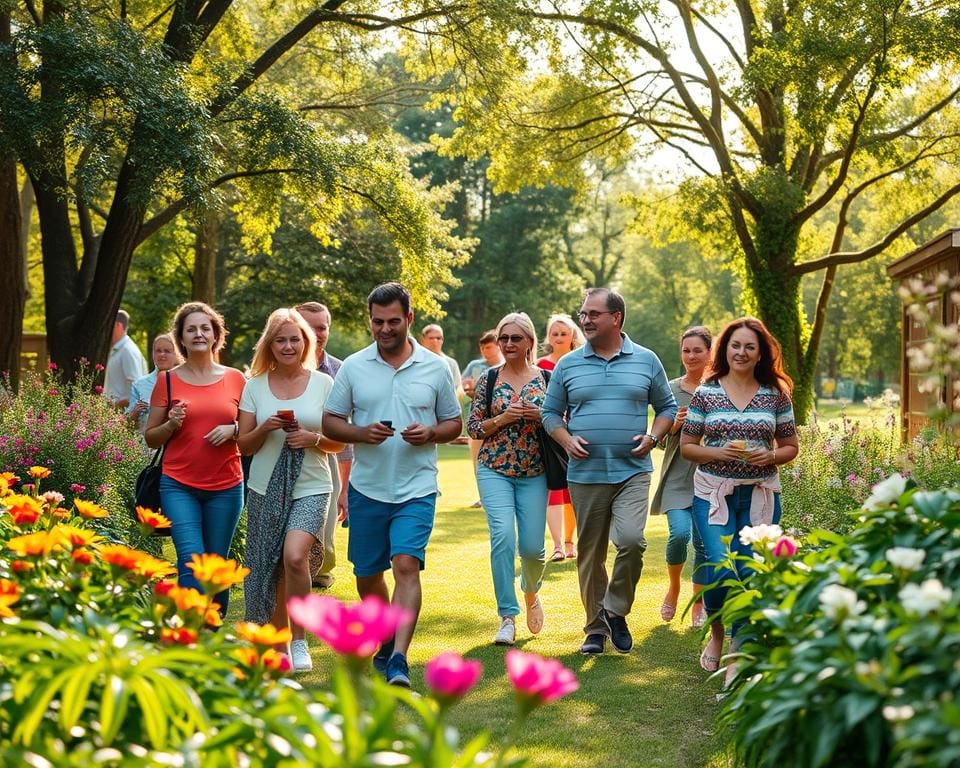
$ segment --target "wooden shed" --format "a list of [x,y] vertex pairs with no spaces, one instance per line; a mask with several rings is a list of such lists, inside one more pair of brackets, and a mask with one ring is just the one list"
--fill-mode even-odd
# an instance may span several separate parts
[[[913,438],[921,429],[929,424],[928,414],[933,406],[941,405],[954,412],[953,381],[944,380],[935,392],[922,392],[919,386],[924,376],[910,372],[906,350],[924,343],[928,336],[926,327],[912,318],[904,308],[902,316],[901,409],[901,428],[905,439]],[[939,273],[945,272],[954,277],[960,274],[960,229],[951,229],[886,267],[888,275],[900,284],[913,278],[918,278],[931,285]],[[938,317],[943,325],[958,323],[958,306],[951,301],[945,290],[931,295],[927,305],[932,317]]]

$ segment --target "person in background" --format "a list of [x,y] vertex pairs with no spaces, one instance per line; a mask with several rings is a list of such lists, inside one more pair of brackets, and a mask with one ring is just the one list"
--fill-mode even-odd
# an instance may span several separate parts
[[[227,558],[243,505],[243,478],[237,444],[239,403],[246,381],[241,371],[218,364],[217,357],[224,344],[227,331],[220,313],[203,303],[190,301],[179,308],[174,316],[172,333],[184,362],[171,370],[170,392],[165,377],[159,377],[152,393],[150,413],[144,437],[148,447],[158,448],[166,444],[160,481],[160,495],[163,512],[172,521],[171,532],[177,555],[178,580],[181,586],[198,588],[199,584],[187,566],[194,554],[214,553]],[[228,609],[229,589],[215,596],[223,616]]]
[[[744,526],[777,523],[780,517],[780,485],[777,467],[795,459],[799,446],[791,400],[792,382],[783,369],[780,345],[759,319],[744,316],[728,324],[720,334],[712,353],[711,363],[690,402],[681,435],[680,448],[683,458],[699,465],[694,474],[693,517],[704,546],[706,561],[704,584],[720,584],[734,575],[722,564],[728,548],[722,537],[730,537],[731,551],[751,559],[752,546],[740,540],[739,533]],[[700,657],[700,667],[709,672],[718,671],[724,642],[724,624],[718,619],[728,588],[719,586],[703,590],[704,606],[711,624],[710,638]],[[731,651],[736,651],[738,626],[731,627]],[[746,578],[750,568],[737,561],[738,577]],[[727,683],[735,676],[735,664],[727,666]]]
[[468,434],[482,441],[477,468],[478,485],[489,527],[491,547],[490,560],[500,625],[493,641],[498,645],[513,645],[516,637],[515,617],[520,613],[514,584],[515,562],[519,550],[521,566],[520,587],[524,595],[527,628],[535,636],[544,625],[544,612],[539,596],[545,565],[544,534],[547,493],[545,471],[539,442],[540,412],[546,389],[545,375],[533,363],[537,340],[533,323],[525,313],[509,313],[497,326],[498,343],[505,360],[488,391],[488,373],[481,377],[476,386],[468,423]]
[[[328,507],[333,487],[328,455],[344,448],[324,437],[320,431],[324,405],[334,382],[329,375],[317,371],[314,333],[296,309],[278,309],[271,314],[256,347],[251,366],[251,377],[244,388],[240,403],[238,444],[242,453],[253,456],[248,484],[246,553],[245,564],[250,570],[244,585],[246,620],[285,629],[289,623],[285,602],[289,597],[309,594],[311,586],[310,547],[324,536],[326,515],[336,516]],[[302,626],[292,625],[291,657],[295,671],[310,670],[313,666]]]
[[[577,555],[573,540],[576,524],[575,516],[568,489],[548,491],[547,524],[554,546],[552,561],[559,562],[566,558],[575,559]],[[537,360],[537,366],[544,370],[553,371],[560,358],[569,352],[583,346],[584,338],[580,329],[568,314],[554,314],[547,320],[547,334],[546,355]]]
[[[353,458],[353,445],[346,444],[338,454],[327,455],[333,484],[332,499],[336,500],[336,513],[331,503],[331,512],[327,515],[322,539],[314,543],[310,556],[312,580],[313,586],[323,589],[331,588],[335,578],[332,572],[336,564],[335,534],[337,521],[346,524],[348,513],[348,496],[347,491]],[[297,310],[312,329],[316,338],[316,370],[326,374],[335,379],[342,364],[341,360],[327,352],[326,347],[332,325],[332,317],[328,308],[322,303],[311,301],[296,306]]]
[[152,358],[154,365],[154,370],[136,380],[132,385],[130,401],[125,412],[138,427],[141,433],[145,432],[150,406],[150,399],[159,374],[169,370],[183,362],[172,335],[168,332],[155,337],[152,347]]
[[[544,427],[569,455],[568,483],[577,521],[578,545],[578,578],[586,616],[585,639],[579,651],[584,654],[602,654],[608,636],[616,651],[627,654],[634,644],[626,619],[631,610],[642,569],[646,542],[644,537],[652,463],[649,452],[666,436],[678,409],[661,362],[652,351],[633,343],[622,331],[626,305],[621,295],[605,287],[587,290],[579,315],[587,344],[560,359],[552,375],[542,411]],[[608,541],[616,547],[616,557],[609,579],[606,568]],[[648,407],[652,405],[656,417],[648,429]]]
[[111,348],[106,365],[104,387],[104,395],[119,408],[126,409],[131,400],[131,390],[134,382],[148,373],[147,363],[139,348],[127,334],[130,320],[129,314],[124,310],[118,310],[111,338]]
[[323,432],[333,440],[355,443],[355,459],[350,481],[348,557],[353,564],[360,596],[375,595],[388,602],[390,597],[384,573],[391,569],[394,581],[393,603],[406,609],[415,619],[397,630],[395,638],[383,644],[373,660],[389,684],[410,687],[407,655],[422,602],[420,572],[425,566],[426,547],[433,527],[437,493],[437,445],[456,438],[462,429],[460,409],[446,364],[408,336],[414,318],[407,289],[398,283],[386,283],[375,288],[367,298],[373,344],[347,358],[339,372],[323,416]]
[[[693,590],[695,595],[703,589],[705,572],[701,567],[706,561],[702,542],[692,514],[694,465],[680,455],[680,432],[684,424],[690,401],[703,376],[703,371],[709,362],[712,339],[709,329],[703,326],[694,326],[683,331],[680,344],[681,361],[685,371],[684,375],[668,382],[680,408],[670,431],[663,442],[664,455],[657,490],[651,502],[651,514],[666,513],[669,533],[666,548],[666,557],[669,585],[660,608],[661,620],[668,622],[675,617],[681,586],[681,576],[687,557],[688,545],[692,537],[694,550]],[[702,599],[694,603],[691,620],[694,627],[702,627],[705,620]]]
[[[497,340],[497,334],[495,330],[488,330],[483,333],[478,340],[478,344],[481,357],[470,361],[464,369],[461,378],[462,389],[466,396],[472,400],[476,383],[486,372],[489,368],[502,365],[504,361]],[[473,438],[469,438],[469,446],[471,454],[471,463],[476,477],[478,454],[483,441]],[[475,508],[482,507],[479,499],[471,506]]]
[[443,348],[444,336],[442,328],[437,324],[429,324],[422,329],[420,341],[421,345],[444,359],[450,370],[456,392],[459,398],[463,391],[459,366],[456,360],[443,352]]

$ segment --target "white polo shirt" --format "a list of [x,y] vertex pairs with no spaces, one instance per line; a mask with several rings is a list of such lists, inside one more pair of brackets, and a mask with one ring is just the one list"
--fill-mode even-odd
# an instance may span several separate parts
[[125,334],[112,346],[106,366],[104,388],[104,395],[113,401],[130,400],[133,383],[148,373],[147,362],[134,341]]
[[338,373],[324,410],[361,426],[384,420],[391,420],[396,433],[379,445],[356,443],[350,484],[363,495],[382,502],[399,503],[437,492],[437,444],[414,446],[403,440],[399,432],[414,422],[433,427],[441,421],[459,418],[461,414],[449,369],[445,361],[411,339],[413,352],[397,370],[380,357],[376,342],[346,358]]

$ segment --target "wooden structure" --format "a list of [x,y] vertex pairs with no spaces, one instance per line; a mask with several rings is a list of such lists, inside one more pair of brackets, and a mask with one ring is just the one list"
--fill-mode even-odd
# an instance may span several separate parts
[[[954,411],[953,381],[943,380],[935,392],[922,392],[919,386],[924,376],[910,372],[907,350],[923,344],[929,338],[926,327],[912,318],[904,308],[902,316],[901,403],[901,427],[903,436],[910,440],[929,423],[928,413],[934,406],[941,405],[950,412]],[[917,277],[926,284],[932,284],[939,273],[944,272],[953,278],[960,274],[960,229],[951,229],[888,266],[886,273],[900,284]],[[927,305],[931,315],[943,324],[957,324],[960,317],[960,307],[950,300],[948,289],[930,295]]]
[[28,371],[33,371],[41,374],[46,370],[49,359],[45,333],[24,333],[21,338],[20,367],[21,374]]

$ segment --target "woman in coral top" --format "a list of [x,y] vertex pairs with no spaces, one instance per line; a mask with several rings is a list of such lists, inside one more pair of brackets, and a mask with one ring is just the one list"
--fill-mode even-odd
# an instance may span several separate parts
[[[243,478],[236,441],[238,410],[245,379],[241,371],[218,364],[216,356],[223,346],[226,333],[223,318],[214,309],[200,302],[191,302],[181,306],[174,317],[172,333],[185,362],[170,371],[170,392],[165,374],[159,376],[151,397],[151,407],[145,437],[149,447],[166,446],[163,458],[160,491],[162,511],[172,522],[171,534],[176,548],[179,583],[186,586],[199,587],[188,565],[193,554],[214,553],[227,557],[243,504]],[[226,614],[229,589],[215,596],[222,614]]]

